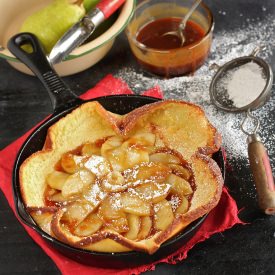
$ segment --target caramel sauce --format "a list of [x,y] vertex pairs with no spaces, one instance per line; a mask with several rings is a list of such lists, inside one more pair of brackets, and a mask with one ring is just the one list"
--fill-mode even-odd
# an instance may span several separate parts
[[55,170],[60,172],[64,172],[64,171],[61,165],[61,160],[60,160],[55,164],[54,168]]
[[95,141],[95,145],[99,148],[101,148],[101,147],[103,144],[109,137],[104,137],[106,138],[99,139]]
[[77,221],[72,221],[70,222],[66,220],[61,220],[63,224],[67,227],[70,232],[73,233],[77,224]]
[[54,190],[47,185],[45,190],[44,193],[44,197],[45,205],[48,207],[61,207],[62,205],[62,203],[61,202],[57,202],[50,199],[50,198],[52,194],[50,193]]
[[69,151],[68,154],[71,154],[80,156],[81,154],[81,150],[83,146],[84,145],[82,145],[78,147],[73,150]]
[[180,18],[170,18],[162,18],[151,22],[143,27],[139,32],[136,39],[141,43],[150,48],[161,50],[165,50],[174,49],[186,46],[199,41],[204,37],[205,33],[203,29],[199,25],[192,21],[187,21],[183,34],[185,38],[185,42],[182,46],[180,38],[175,35],[164,35],[165,33],[173,31],[177,31],[179,25],[181,20]]
[[157,75],[160,75],[166,77],[170,77],[192,73],[203,64],[210,50],[211,39],[212,35],[206,36],[207,32],[199,25],[193,21],[187,21],[185,29],[182,31],[185,38],[184,44],[182,46],[180,38],[175,35],[162,35],[168,32],[177,31],[181,18],[176,18],[170,17],[168,18],[163,18],[155,20],[142,27],[137,34],[136,40],[147,47],[136,51],[135,54],[137,60],[145,70]]

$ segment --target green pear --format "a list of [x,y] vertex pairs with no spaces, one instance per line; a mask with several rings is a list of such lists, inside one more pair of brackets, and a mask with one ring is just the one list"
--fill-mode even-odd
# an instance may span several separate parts
[[87,12],[94,8],[99,1],[100,0],[84,0],[83,3],[84,7],[86,11]]
[[49,53],[55,44],[70,27],[77,22],[84,16],[85,12],[84,5],[70,4],[69,0],[54,0],[51,4],[29,16],[23,23],[20,32],[30,32],[36,35],[44,47],[45,51]]

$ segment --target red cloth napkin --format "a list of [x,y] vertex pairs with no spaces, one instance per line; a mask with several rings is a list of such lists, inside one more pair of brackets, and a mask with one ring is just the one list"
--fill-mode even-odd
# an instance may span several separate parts
[[[212,210],[199,230],[188,243],[167,257],[159,260],[153,263],[133,268],[121,269],[116,269],[100,268],[88,266],[78,263],[60,254],[51,247],[33,230],[26,225],[22,224],[31,237],[47,254],[56,264],[62,273],[69,275],[78,273],[83,275],[88,274],[117,274],[121,275],[136,274],[150,270],[154,270],[156,264],[163,262],[164,263],[174,264],[186,258],[189,250],[197,243],[201,242],[210,237],[213,233],[221,232],[229,228],[238,223],[242,223],[237,216],[238,210],[235,202],[224,187],[221,199],[216,208]],[[32,130],[31,130],[1,151],[0,152],[0,186],[10,205],[15,213],[12,191],[12,170],[16,156],[21,146]],[[84,100],[106,95],[123,94],[131,94],[133,93],[125,82],[120,79],[115,78],[111,75],[108,75],[94,87],[81,96]],[[162,98],[163,94],[159,87],[155,87],[143,93],[144,95]]]

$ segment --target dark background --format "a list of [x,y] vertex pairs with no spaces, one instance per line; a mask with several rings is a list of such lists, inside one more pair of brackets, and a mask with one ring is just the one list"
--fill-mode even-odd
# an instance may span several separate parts
[[[275,274],[275,217],[266,216],[259,211],[255,200],[240,194],[238,187],[238,177],[244,178],[247,174],[248,181],[243,191],[248,193],[255,192],[248,167],[239,163],[237,172],[227,171],[226,183],[229,187],[232,195],[240,208],[245,207],[240,216],[248,225],[238,225],[227,231],[213,236],[204,242],[196,245],[189,253],[188,259],[176,265],[159,264],[151,273],[162,274]],[[0,146],[1,150],[10,143],[15,140],[48,115],[52,110],[49,98],[42,85],[35,77],[25,75],[15,70],[5,61],[0,59]],[[30,238],[18,222],[10,209],[1,191],[0,194],[0,274],[60,274],[60,272],[51,260]],[[212,1],[205,1],[212,10],[216,21],[215,33],[236,28],[243,24],[244,20],[248,18],[258,18],[258,20],[264,20],[267,13],[273,15],[275,20],[275,0],[260,1],[256,0],[248,0]],[[93,67],[81,73],[68,77],[63,78],[70,87],[79,95],[93,86],[108,73],[112,73],[124,66],[136,64],[131,54],[124,34],[121,34],[116,41],[115,46],[103,60]],[[275,59],[274,55],[268,60],[274,71],[275,67]],[[267,134],[274,138],[274,130]],[[274,112],[269,114],[275,120]],[[227,16],[223,15],[221,11],[226,11]],[[240,17],[241,12],[244,16]]]

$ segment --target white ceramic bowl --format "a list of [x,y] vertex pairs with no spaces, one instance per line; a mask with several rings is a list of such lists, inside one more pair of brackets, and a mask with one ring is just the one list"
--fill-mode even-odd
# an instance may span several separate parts
[[[98,62],[106,55],[113,45],[115,38],[127,25],[133,13],[135,6],[135,0],[126,0],[119,13],[118,17],[112,26],[97,38],[89,42],[82,45],[73,51],[66,60],[53,66],[59,75],[64,76],[74,74],[82,71],[90,67]],[[0,57],[5,59],[16,69],[24,73],[33,74],[28,68],[12,55],[6,47],[9,38],[18,33],[21,26],[26,17],[50,3],[53,0],[0,0]]]

